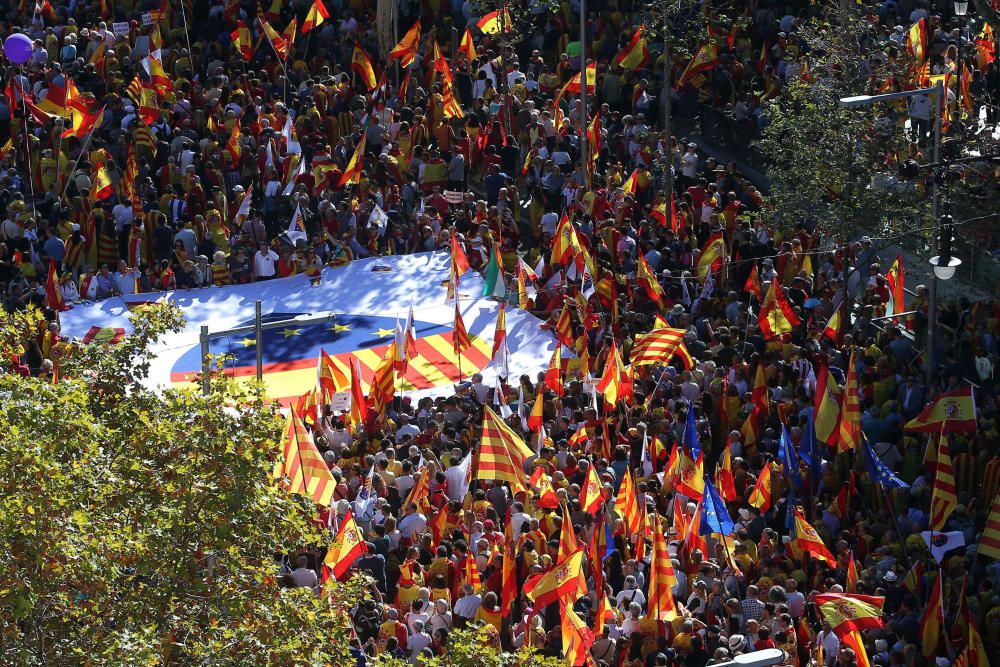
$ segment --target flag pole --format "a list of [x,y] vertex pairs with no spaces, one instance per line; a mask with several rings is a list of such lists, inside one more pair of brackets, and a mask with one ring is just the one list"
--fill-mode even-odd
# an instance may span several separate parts
[[[33,217],[37,217],[37,212],[35,202],[35,197],[33,175],[31,166],[30,143],[28,140],[29,135],[28,124],[28,113],[26,101],[26,92],[18,79],[15,91],[20,93],[22,106],[24,125],[24,137],[25,153],[28,171],[28,179],[29,193],[31,197]],[[24,65],[18,65],[18,73],[24,77]]]
[[189,64],[191,69],[191,72],[194,73],[195,69],[193,61],[194,56],[190,40],[188,24],[186,15],[185,0],[181,0],[180,4],[185,35],[187,44]]
[[[79,163],[86,151],[93,136],[97,128],[96,124],[87,135],[82,147],[80,153],[75,161],[72,169],[70,178],[72,178],[72,174],[77,170]],[[64,187],[60,198],[65,198],[70,179],[67,179],[67,182]],[[30,170],[30,163],[29,165],[29,172]]]

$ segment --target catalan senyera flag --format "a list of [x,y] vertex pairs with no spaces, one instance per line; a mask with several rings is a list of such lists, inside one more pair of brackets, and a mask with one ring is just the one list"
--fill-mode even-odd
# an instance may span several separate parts
[[940,394],[929,404],[912,420],[905,424],[904,430],[928,433],[935,433],[942,432],[947,433],[973,431],[977,428],[977,414],[972,386]]
[[575,552],[559,562],[551,569],[539,575],[530,578],[524,583],[523,591],[528,600],[534,603],[536,609],[540,608],[557,601],[561,598],[571,594],[577,589],[578,579],[582,577],[582,566],[584,558],[584,550],[582,547]]
[[928,526],[931,531],[941,531],[958,503],[956,492],[956,486],[953,466],[949,448],[948,438],[942,434],[938,442],[937,463],[931,496],[930,511]]
[[596,390],[602,394],[606,405],[615,406],[619,400],[628,399],[632,396],[632,382],[629,370],[624,367],[614,339],[612,339],[610,351],[605,362],[604,374],[596,385]]
[[594,633],[598,637],[603,636],[603,630],[606,624],[610,622],[615,622],[616,616],[614,611],[611,607],[606,594],[602,591],[600,595],[597,610],[595,614]]
[[500,10],[496,10],[485,15],[477,22],[477,27],[483,34],[495,34],[502,31],[507,32],[511,30],[512,26],[511,18],[507,8]]
[[348,184],[359,184],[361,173],[364,168],[364,159],[366,139],[366,134],[363,134],[350,160],[344,170],[338,183],[338,188],[342,188]]
[[1000,560],[1000,493],[994,500],[984,528],[978,548],[978,553],[986,557]]
[[352,510],[349,508],[341,521],[339,528],[328,550],[323,563],[325,575],[328,571],[335,579],[339,581],[357,558],[366,553],[366,542],[354,519]]
[[809,554],[815,559],[825,561],[830,568],[836,567],[836,560],[816,531],[805,519],[800,510],[795,510],[795,534],[793,540],[802,551]]
[[244,21],[238,20],[236,29],[231,32],[231,39],[234,47],[241,55],[244,61],[249,61],[252,57],[252,38],[248,27]]
[[749,504],[760,510],[761,514],[767,512],[771,505],[772,496],[771,487],[771,464],[769,463],[764,465],[748,500]]
[[919,65],[925,60],[927,52],[927,39],[925,18],[921,18],[909,28],[907,36],[907,49]]
[[314,0],[313,4],[310,8],[303,21],[301,29],[302,34],[308,34],[310,30],[320,25],[326,20],[330,18],[330,15],[324,4],[323,0]]
[[799,325],[800,321],[780,285],[775,275],[771,281],[769,287],[759,311],[758,318],[758,323],[764,338],[770,341],[776,340],[792,331],[794,327]]
[[377,84],[377,78],[375,74],[372,60],[370,56],[362,49],[358,43],[355,43],[352,56],[351,67],[352,71],[356,73],[361,81],[365,86],[367,91],[373,90]]
[[594,664],[589,650],[595,641],[595,634],[575,612],[571,603],[566,600],[560,600],[562,653],[566,660],[567,667],[575,667]]
[[628,43],[623,49],[619,51],[613,59],[613,64],[627,70],[634,70],[644,67],[649,61],[648,41],[642,36],[646,26],[642,25],[636,30]]
[[477,55],[471,34],[471,30],[467,27],[461,39],[457,50],[457,54],[463,56],[468,63],[470,63],[476,59]]
[[700,73],[710,70],[719,64],[718,50],[714,42],[710,41],[698,49],[677,81],[676,88],[678,90]]
[[817,380],[814,400],[815,422],[815,429],[817,440],[830,445],[835,442],[839,422],[841,389],[826,364],[822,364],[817,375]]
[[925,658],[934,657],[937,652],[944,620],[943,595],[943,572],[939,570],[930,590],[930,596],[920,619],[922,652]]
[[704,280],[707,275],[721,267],[724,261],[726,249],[723,234],[719,233],[711,236],[703,247],[696,266],[696,273],[699,280]]
[[676,602],[671,589],[676,580],[671,561],[666,536],[657,522],[652,531],[652,554],[649,571],[648,615],[659,621],[669,622],[678,617]]
[[329,507],[331,502],[336,484],[328,467],[319,452],[297,413],[292,409],[285,427],[282,455],[274,466],[273,476],[276,480],[286,479],[285,484],[292,493],[310,496],[316,504]]
[[499,352],[506,338],[506,315],[505,302],[501,302],[498,310],[494,333],[493,346],[491,354],[491,358],[496,356],[497,352]]
[[890,298],[886,308],[886,314],[895,315],[905,311],[904,273],[903,268],[902,257],[898,255],[886,273],[886,280]]
[[663,364],[668,363],[675,353],[679,345],[683,342],[687,330],[668,328],[653,330],[645,334],[638,335],[630,355],[631,365],[636,366],[655,364]]
[[885,598],[876,596],[829,593],[816,595],[814,600],[823,616],[829,623],[834,633],[841,637],[852,631],[862,632],[869,629],[883,627],[882,608]]
[[630,470],[626,469],[614,504],[615,510],[621,517],[626,540],[638,532],[641,518],[636,491]]
[[855,351],[852,349],[847,371],[847,375],[840,408],[837,438],[837,452],[842,453],[852,450],[861,451],[861,411],[859,389],[855,360]]
[[387,59],[391,61],[395,59],[400,59],[400,67],[405,68],[409,67],[415,59],[418,51],[421,32],[421,24],[419,18],[411,28],[407,31],[399,42],[390,52]]
[[473,459],[474,478],[500,480],[509,482],[515,490],[527,489],[527,476],[524,470],[524,462],[535,453],[524,442],[489,406],[485,406],[482,429],[481,440]]

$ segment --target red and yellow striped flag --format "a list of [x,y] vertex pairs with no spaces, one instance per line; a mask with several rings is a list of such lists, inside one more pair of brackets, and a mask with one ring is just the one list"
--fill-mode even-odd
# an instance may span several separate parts
[[641,517],[635,487],[630,469],[626,469],[615,502],[615,510],[621,517],[623,524],[623,530],[626,540],[639,531]]
[[276,461],[272,476],[278,480],[284,480],[284,484],[292,493],[310,496],[316,504],[329,507],[331,502],[336,484],[328,467],[319,452],[297,413],[292,408],[285,429],[282,456]]
[[841,408],[839,412],[839,418],[837,438],[837,452],[841,453],[853,450],[860,451],[861,439],[861,413],[858,381],[855,360],[855,351],[852,350],[848,366],[846,380],[841,402]]
[[994,500],[984,528],[978,549],[978,553],[984,556],[1000,560],[1000,493]]
[[676,582],[676,578],[671,561],[666,536],[654,514],[654,524],[652,532],[652,555],[650,563],[649,578],[648,615],[659,621],[668,622],[674,620],[678,616],[676,604],[672,591],[672,587]]
[[668,363],[675,353],[679,345],[683,342],[686,331],[682,329],[663,328],[653,330],[647,333],[636,336],[635,342],[630,355],[630,361],[633,366]]
[[928,527],[932,531],[941,531],[952,512],[958,504],[956,492],[956,487],[953,467],[949,449],[948,439],[941,434],[938,441],[937,462],[931,497],[930,514]]
[[350,507],[341,522],[333,541],[327,551],[323,564],[324,582],[331,573],[335,579],[340,580],[355,560],[366,552],[366,542],[354,519]]
[[463,351],[472,347],[472,342],[466,328],[459,307],[458,302],[456,299],[455,308],[453,340],[454,353],[459,356]]
[[527,489],[527,476],[524,470],[524,462],[534,454],[523,441],[489,406],[485,406],[481,437],[473,462],[474,478],[508,481],[516,491]]
[[472,553],[468,553],[465,558],[464,573],[465,583],[470,585],[477,594],[482,591],[482,583],[476,562],[476,558]]

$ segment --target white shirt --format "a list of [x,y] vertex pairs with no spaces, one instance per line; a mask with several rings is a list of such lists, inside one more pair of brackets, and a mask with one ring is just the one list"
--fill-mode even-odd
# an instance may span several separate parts
[[686,177],[691,178],[695,178],[697,175],[698,155],[694,152],[688,152],[683,155],[681,159],[682,167],[682,174]]
[[625,589],[618,593],[616,597],[618,604],[618,608],[627,611],[631,603],[634,602],[640,605],[640,607],[645,608],[646,600],[644,593],[637,588],[631,590]]
[[464,596],[457,600],[454,606],[453,613],[468,619],[473,618],[482,602],[480,594]]
[[280,257],[272,250],[268,249],[265,254],[258,250],[254,256],[254,272],[255,276],[264,277],[274,276],[276,272],[275,264]]
[[408,538],[415,533],[422,531],[426,525],[426,518],[418,512],[406,516],[401,519],[398,524],[398,528],[402,536]]
[[308,568],[298,568],[291,572],[291,576],[297,588],[298,587],[305,587],[313,589],[317,593],[319,589],[319,583],[315,572]]
[[430,645],[432,641],[429,635],[424,632],[414,634],[407,640],[407,648],[409,649],[411,659],[415,659],[422,649]]

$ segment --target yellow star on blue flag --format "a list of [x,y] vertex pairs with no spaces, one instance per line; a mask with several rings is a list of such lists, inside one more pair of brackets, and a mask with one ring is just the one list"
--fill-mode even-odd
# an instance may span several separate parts
[[373,335],[379,338],[383,338],[389,336],[395,335],[395,329],[385,329],[379,328]]
[[284,328],[283,333],[285,338],[292,336],[297,336],[301,335],[301,329]]
[[248,347],[256,345],[257,342],[256,339],[247,338],[243,338],[242,343],[245,348]]

